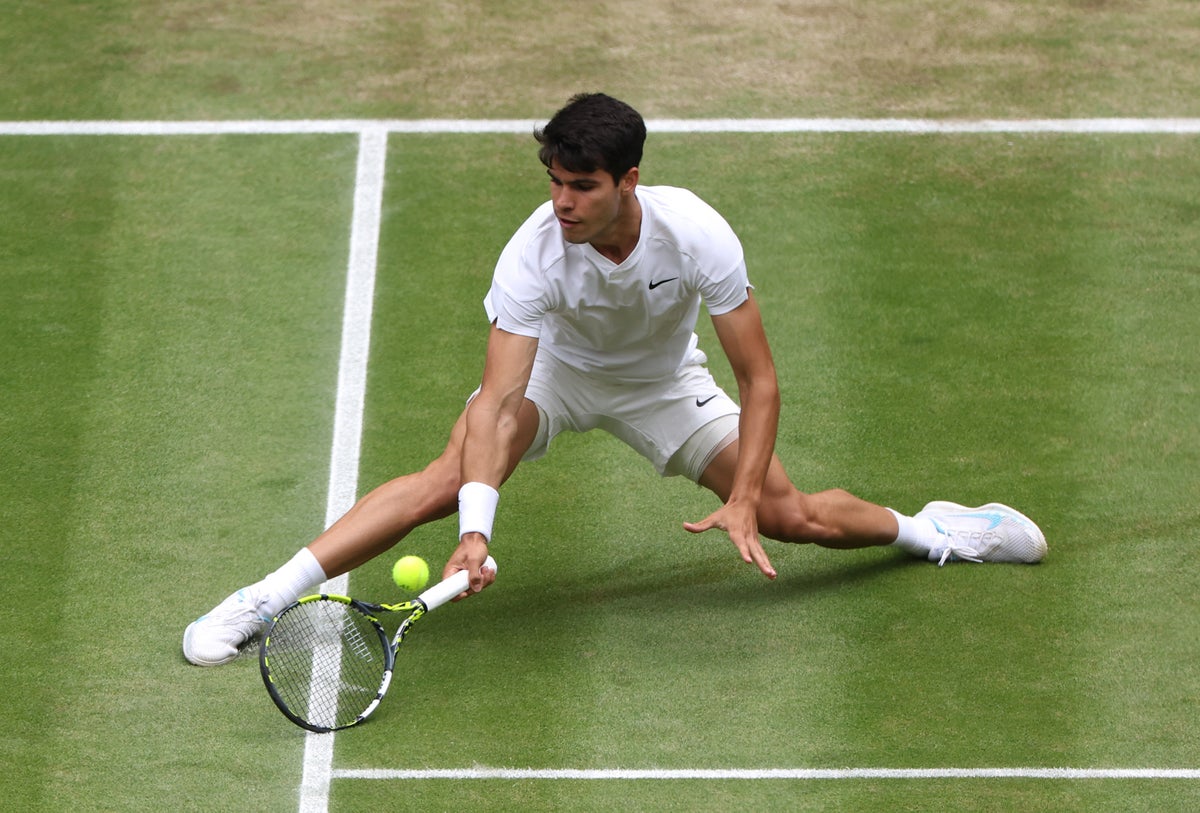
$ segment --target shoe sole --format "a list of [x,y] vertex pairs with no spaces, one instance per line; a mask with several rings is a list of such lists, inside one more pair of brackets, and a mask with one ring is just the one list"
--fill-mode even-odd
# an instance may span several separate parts
[[1045,556],[1047,552],[1047,545],[1044,534],[1036,523],[1024,514],[1009,506],[998,503],[990,503],[975,507],[966,506],[948,501],[934,501],[927,504],[921,511],[940,512],[971,512],[992,510],[1004,514],[1019,521],[1031,530],[1036,543],[1036,558],[1021,560],[1025,563],[1034,564],[1040,562]]

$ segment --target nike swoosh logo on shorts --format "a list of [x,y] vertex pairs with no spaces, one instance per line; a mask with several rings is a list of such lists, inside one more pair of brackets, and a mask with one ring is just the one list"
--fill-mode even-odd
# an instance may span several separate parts
[[712,400],[718,396],[712,395],[704,399],[696,398],[696,407],[702,407]]
[[665,279],[656,281],[650,281],[648,285],[648,290],[653,290],[659,286],[666,283],[680,279],[677,277],[673,277]]

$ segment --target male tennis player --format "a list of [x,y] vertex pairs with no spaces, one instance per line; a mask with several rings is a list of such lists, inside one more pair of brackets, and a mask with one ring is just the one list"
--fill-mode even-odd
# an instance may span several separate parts
[[[795,489],[773,451],[781,406],[775,368],[737,236],[718,213],[686,189],[638,185],[646,126],[634,108],[601,93],[576,96],[535,134],[549,178],[551,200],[538,208],[510,239],[499,259],[485,301],[490,333],[481,385],[454,426],[444,452],[424,469],[381,485],[276,572],[232,595],[184,631],[183,653],[195,665],[216,665],[230,661],[272,616],[328,578],[349,571],[388,550],[416,526],[459,511],[459,541],[443,572],[469,571],[470,593],[485,589],[495,575],[481,566],[488,552],[500,486],[521,460],[539,458],[559,432],[604,429],[626,442],[665,475],[682,475],[715,492],[722,505],[706,518],[682,526],[693,534],[716,528],[726,532],[743,559],[772,579],[777,576],[759,537],[846,549],[891,544],[932,561],[1038,562],[1047,551],[1044,536],[1031,519],[995,502],[975,509],[936,501],[911,518],[836,489],[808,495]],[[703,303],[737,382],[737,403],[714,382],[693,332]]]

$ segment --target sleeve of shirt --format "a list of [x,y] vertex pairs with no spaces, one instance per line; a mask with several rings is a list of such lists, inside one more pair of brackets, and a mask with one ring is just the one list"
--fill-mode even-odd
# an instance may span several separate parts
[[543,284],[543,276],[538,267],[537,241],[543,220],[541,208],[522,225],[509,241],[497,261],[490,289],[484,299],[484,305],[489,321],[505,331],[534,338],[540,337],[543,317],[549,308]]
[[749,281],[742,246],[736,234],[726,221],[714,210],[710,210],[712,215],[704,230],[708,243],[697,255],[706,258],[700,268],[698,284],[706,308],[711,315],[719,315],[734,310],[748,299],[748,288],[752,287]]
[[504,331],[537,339],[541,333],[543,310],[531,306],[531,302],[519,300],[494,279],[492,285],[484,300],[484,305],[489,321]]

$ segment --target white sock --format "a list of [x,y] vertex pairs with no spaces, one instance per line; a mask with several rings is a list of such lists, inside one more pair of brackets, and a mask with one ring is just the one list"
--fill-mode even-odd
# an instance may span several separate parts
[[284,565],[264,578],[259,584],[263,588],[264,600],[258,609],[263,616],[269,619],[300,597],[312,593],[315,588],[326,580],[327,576],[319,563],[306,546]]
[[899,528],[897,539],[892,544],[917,556],[926,557],[934,547],[940,545],[940,536],[934,524],[930,519],[922,517],[909,517],[887,508],[896,518]]

